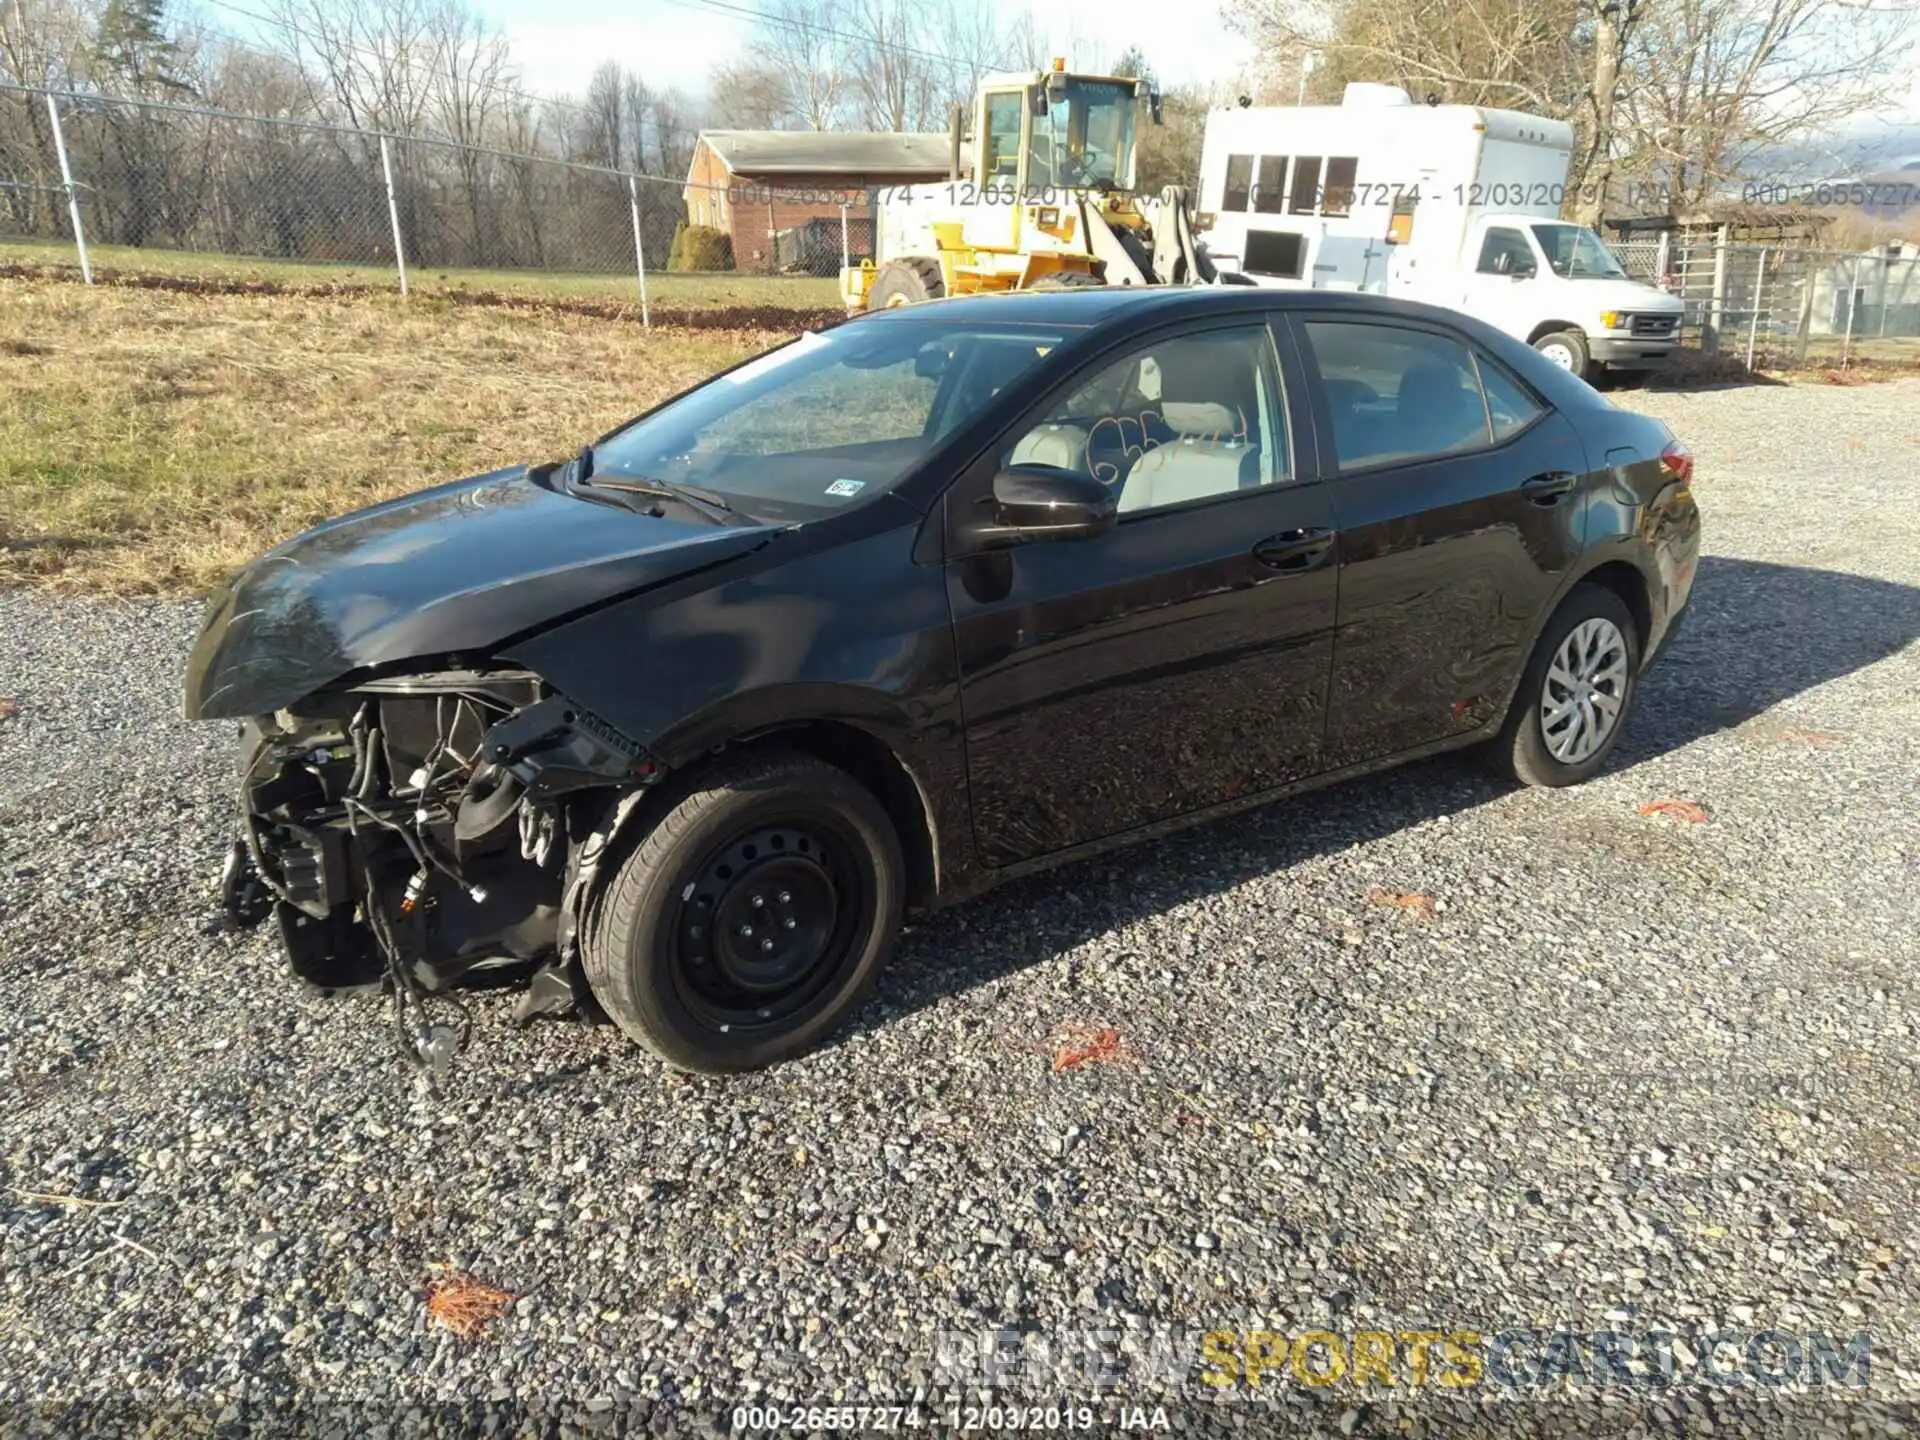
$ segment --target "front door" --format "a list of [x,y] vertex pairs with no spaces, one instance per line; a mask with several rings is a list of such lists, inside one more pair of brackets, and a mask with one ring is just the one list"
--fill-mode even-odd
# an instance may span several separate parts
[[1516,225],[1488,225],[1476,245],[1469,248],[1474,263],[1460,279],[1459,309],[1519,339],[1528,339],[1537,320],[1549,318],[1539,311],[1541,300],[1537,258],[1524,233]]
[[970,207],[963,216],[962,233],[968,245],[997,250],[1012,250],[1018,246],[1022,206],[1019,202],[1026,185],[1026,153],[1023,141],[1027,119],[1026,91],[1018,88],[986,90],[981,99],[974,184],[960,183],[957,199]]
[[[1292,440],[1305,409],[1295,360],[1282,367],[1266,325],[1241,322],[1146,341],[1068,382],[1013,429],[1008,440],[949,492],[947,582],[957,645],[976,840],[985,863],[1002,866],[1140,827],[1301,778],[1319,769],[1336,600],[1329,487],[1300,475]],[[969,541],[969,523],[990,504],[991,475],[1001,466],[1052,466],[1089,472],[1120,489],[1120,521],[1103,536],[984,550]]]
[[1574,426],[1503,368],[1452,330],[1325,315],[1297,321],[1323,402],[1323,444],[1338,527],[1340,607],[1330,705],[1328,757],[1334,767],[1380,757],[1476,728],[1497,714],[1525,662],[1536,620],[1581,550],[1589,464]]

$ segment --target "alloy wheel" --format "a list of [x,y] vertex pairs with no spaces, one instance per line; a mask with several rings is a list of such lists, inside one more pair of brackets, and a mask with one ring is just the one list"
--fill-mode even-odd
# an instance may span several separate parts
[[1623,713],[1629,681],[1627,642],[1618,627],[1606,617],[1593,617],[1576,626],[1561,643],[1546,674],[1539,703],[1539,721],[1545,745],[1554,759],[1566,765],[1579,765],[1599,752],[1613,734]]

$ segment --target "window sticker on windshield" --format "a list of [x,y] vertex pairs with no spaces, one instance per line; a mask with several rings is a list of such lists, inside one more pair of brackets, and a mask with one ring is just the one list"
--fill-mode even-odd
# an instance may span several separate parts
[[830,496],[849,497],[854,495],[864,488],[866,482],[861,480],[841,478],[834,481],[826,489],[825,493]]

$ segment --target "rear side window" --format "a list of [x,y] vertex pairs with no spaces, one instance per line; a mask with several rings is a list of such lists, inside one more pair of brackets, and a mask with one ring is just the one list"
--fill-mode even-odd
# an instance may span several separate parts
[[1281,213],[1282,209],[1287,161],[1285,156],[1263,156],[1259,162],[1258,179],[1253,198],[1255,210],[1262,213]]
[[1318,206],[1321,163],[1320,157],[1297,157],[1294,162],[1290,204],[1292,212],[1298,214],[1314,214]]
[[1435,333],[1388,325],[1331,321],[1308,321],[1304,327],[1330,410],[1339,467],[1343,470],[1444,455],[1484,447],[1491,439],[1488,410],[1473,355],[1464,344]]
[[1516,381],[1496,365],[1476,355],[1477,367],[1486,399],[1494,443],[1500,443],[1525,428],[1542,412],[1542,406]]
[[1233,154],[1228,157],[1222,206],[1223,211],[1240,212],[1247,210],[1249,194],[1253,181],[1253,156],[1246,154]]
[[1350,213],[1354,195],[1357,172],[1357,159],[1353,157],[1331,157],[1327,161],[1321,213],[1328,216],[1344,216]]
[[1245,240],[1242,268],[1250,273],[1297,280],[1303,276],[1305,261],[1305,241],[1303,236],[1294,232],[1249,230]]

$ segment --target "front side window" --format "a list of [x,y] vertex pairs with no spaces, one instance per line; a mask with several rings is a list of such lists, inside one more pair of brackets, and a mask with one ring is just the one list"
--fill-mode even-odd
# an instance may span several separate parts
[[1331,321],[1308,321],[1304,326],[1331,415],[1337,459],[1341,470],[1443,455],[1484,447],[1492,441],[1487,410],[1472,354],[1463,343],[1430,332],[1387,325]]
[[1533,233],[1555,274],[1568,279],[1598,278],[1625,278],[1625,272],[1593,230],[1563,222],[1532,225]]
[[1521,232],[1510,227],[1493,227],[1486,232],[1476,267],[1477,273],[1496,274],[1521,274],[1536,267],[1533,254]]
[[1071,384],[1039,423],[1021,434],[1002,456],[1001,464],[1077,470],[1119,489],[1121,513],[1159,508],[1284,483],[1291,475],[1290,446],[1270,344],[1264,326],[1249,326],[1158,340],[1100,369],[1092,378]]
[[1029,184],[1121,189],[1131,183],[1136,101],[1134,82],[1077,80],[1069,80],[1059,91],[1049,90],[1048,112],[1034,118]]
[[936,445],[1034,367],[1065,337],[1060,329],[1013,326],[991,331],[932,318],[841,327],[807,336],[717,378],[622,430],[596,448],[592,476],[664,479],[716,491],[748,515],[777,522],[813,519],[885,492],[900,482]]
[[1024,97],[1020,91],[988,92],[985,101],[985,120],[986,138],[983,147],[984,166],[981,180],[1012,180],[1017,177],[1021,126],[1024,109]]

